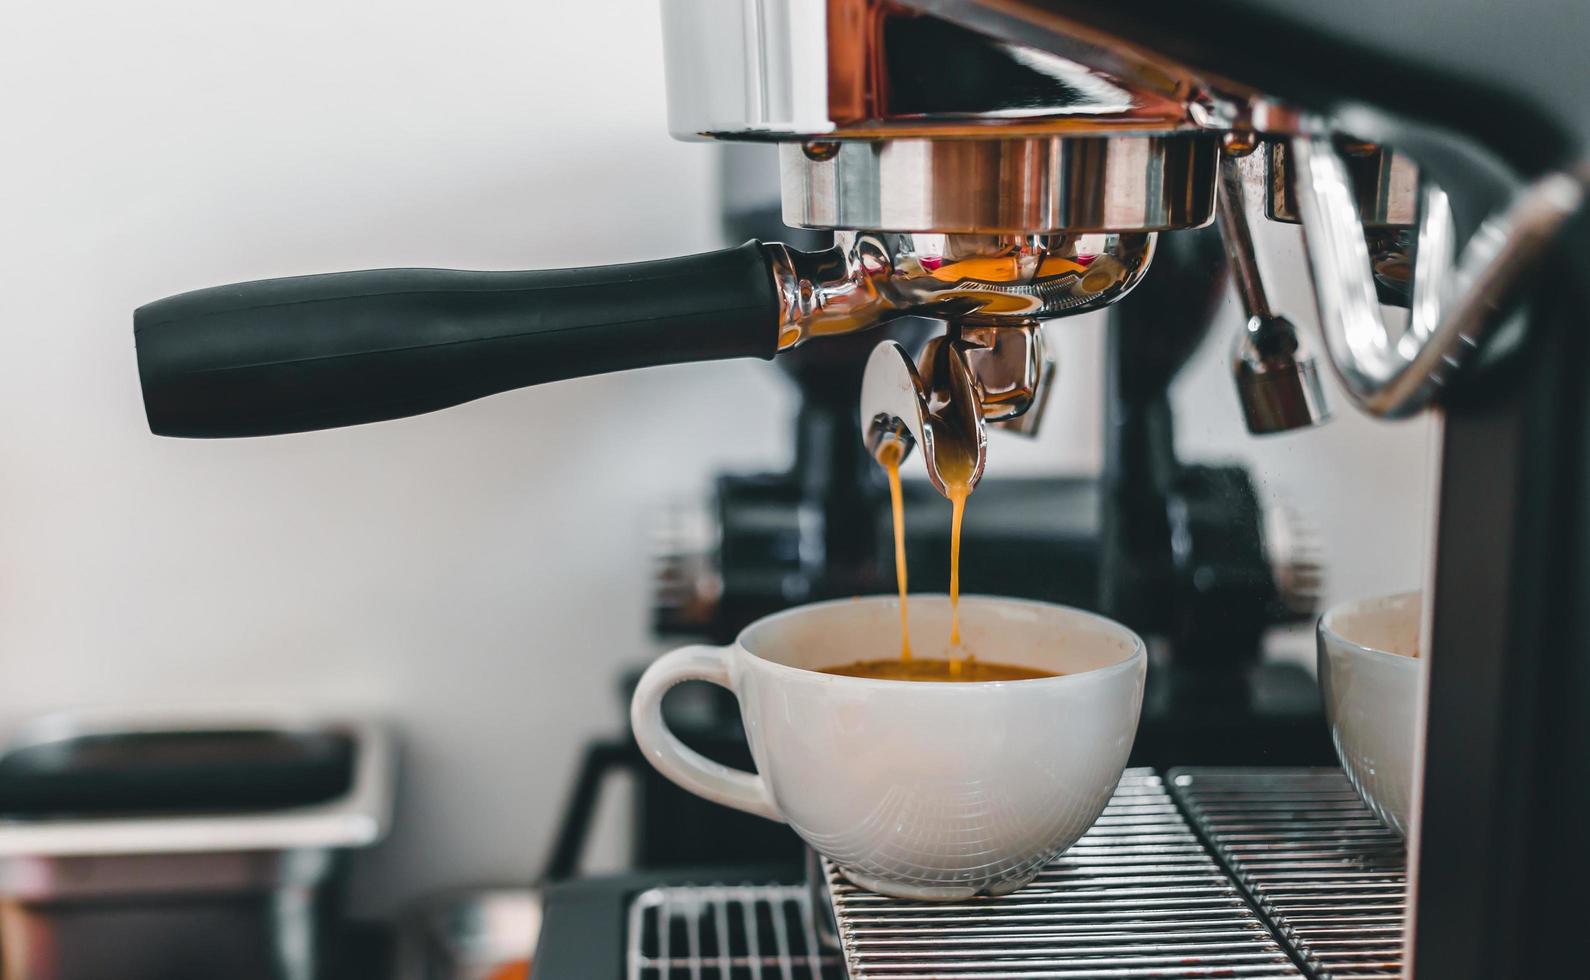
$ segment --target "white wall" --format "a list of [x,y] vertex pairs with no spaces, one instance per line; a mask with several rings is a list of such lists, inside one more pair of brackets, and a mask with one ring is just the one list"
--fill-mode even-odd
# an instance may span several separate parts
[[142,419],[130,327],[135,305],[176,291],[233,280],[351,268],[412,265],[510,269],[632,260],[717,246],[713,148],[670,141],[665,132],[657,13],[649,3],[528,4],[107,2],[7,4],[0,26],[0,310],[0,709],[8,716],[77,702],[281,698],[370,705],[401,721],[409,759],[397,836],[368,870],[365,892],[378,907],[438,883],[528,877],[537,866],[581,741],[618,727],[616,673],[647,655],[643,508],[723,464],[759,466],[782,459],[784,395],[766,366],[745,364],[668,369],[519,392],[417,420],[319,434],[234,442],[181,442],[150,437]]
[[[1319,367],[1325,373],[1332,418],[1324,426],[1283,434],[1253,438],[1245,431],[1229,369],[1231,344],[1244,318],[1229,287],[1221,319],[1172,390],[1178,425],[1178,447],[1185,458],[1247,460],[1262,490],[1301,508],[1318,529],[1328,564],[1327,602],[1418,588],[1424,584],[1436,451],[1436,429],[1429,414],[1398,423],[1372,419],[1352,409],[1320,353]],[[1254,223],[1262,267],[1278,311],[1292,319],[1318,352],[1316,316],[1298,228],[1259,220]],[[1308,660],[1312,665],[1312,640],[1307,636]]]
[[[76,703],[282,699],[367,706],[397,720],[406,738],[406,779],[395,837],[360,866],[362,906],[383,912],[440,885],[529,877],[538,865],[582,740],[622,724],[614,689],[619,669],[648,655],[644,513],[659,500],[697,489],[714,469],[782,464],[788,396],[771,369],[754,363],[673,368],[515,392],[424,418],[334,432],[234,442],[184,442],[150,437],[141,416],[130,325],[135,305],[180,290],[247,278],[376,266],[511,268],[621,261],[717,246],[712,148],[666,137],[656,10],[640,0],[556,4],[483,0],[459,4],[283,0],[268,5],[169,0],[128,3],[8,0],[0,23],[0,721]],[[1418,508],[1419,433],[1404,429],[1367,450],[1352,444],[1367,424],[1350,421],[1261,450],[1265,460],[1325,507],[1328,528],[1363,527],[1381,546],[1349,566],[1371,591],[1411,579],[1418,539],[1398,530]],[[1084,468],[1098,462],[1098,325],[1060,324],[1066,385],[1039,446],[996,446],[995,466]],[[1186,424],[1183,442],[1226,450],[1244,445],[1216,350],[1182,391],[1184,403],[1216,421]],[[1358,467],[1353,482],[1312,482],[1319,461]]]

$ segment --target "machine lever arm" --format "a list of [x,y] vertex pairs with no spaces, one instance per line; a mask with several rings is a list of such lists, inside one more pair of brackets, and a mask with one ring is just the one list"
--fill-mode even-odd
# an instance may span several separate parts
[[511,389],[569,378],[655,365],[738,357],[772,358],[778,346],[780,299],[763,245],[753,240],[737,248],[655,261],[593,268],[502,272],[413,269],[373,270],[250,282],[188,292],[143,305],[133,315],[137,354],[148,423],[155,434],[190,437],[238,437],[308,431],[418,415]]

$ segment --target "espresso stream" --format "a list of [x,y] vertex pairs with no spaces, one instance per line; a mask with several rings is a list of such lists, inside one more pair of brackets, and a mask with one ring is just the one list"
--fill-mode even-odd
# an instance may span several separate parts
[[891,500],[897,584],[900,598],[901,638],[901,652],[899,660],[901,664],[909,664],[912,658],[909,633],[907,569],[906,565],[903,504],[903,496],[900,473],[902,451],[899,444],[891,443],[883,448],[881,456],[888,475]]
[[960,543],[965,507],[973,486],[971,480],[976,464],[975,449],[947,438],[940,430],[936,460],[952,508],[950,584],[949,591],[952,615],[947,659],[913,658],[909,632],[907,572],[906,564],[903,498],[900,470],[903,453],[898,444],[884,446],[878,457],[887,472],[891,499],[897,584],[899,592],[901,625],[900,657],[859,661],[822,670],[826,673],[857,677],[936,682],[979,682],[1021,680],[1057,676],[1055,672],[981,661],[962,649],[958,615]]

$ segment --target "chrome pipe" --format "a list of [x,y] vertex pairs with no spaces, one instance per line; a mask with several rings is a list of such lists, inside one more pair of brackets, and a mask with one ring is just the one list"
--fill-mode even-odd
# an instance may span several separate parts
[[1269,434],[1322,424],[1330,415],[1315,358],[1293,324],[1272,309],[1257,260],[1239,159],[1227,156],[1222,163],[1217,215],[1236,289],[1247,318],[1233,348],[1232,367],[1244,419],[1251,434]]
[[1383,322],[1360,217],[1347,169],[1326,135],[1297,136],[1291,144],[1298,206],[1325,346],[1330,362],[1352,400],[1371,414],[1392,418],[1407,417],[1427,407],[1452,374],[1500,321],[1526,278],[1546,255],[1559,232],[1584,203],[1586,175],[1551,172],[1523,188],[1504,212],[1486,219],[1457,255],[1452,214],[1445,193],[1428,182],[1421,193],[1413,292],[1407,329],[1395,336]]

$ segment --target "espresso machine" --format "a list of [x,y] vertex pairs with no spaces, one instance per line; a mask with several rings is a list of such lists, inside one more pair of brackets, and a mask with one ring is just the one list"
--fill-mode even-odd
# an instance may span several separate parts
[[[1270,439],[1348,411],[1389,418],[1436,412],[1442,447],[1425,630],[1429,683],[1412,833],[1404,843],[1355,810],[1345,781],[1303,746],[1282,767],[1237,769],[1200,756],[1141,758],[1074,865],[1022,902],[914,910],[860,893],[818,866],[805,876],[780,866],[661,871],[617,883],[575,880],[549,894],[537,978],[594,977],[1572,976],[1584,970],[1571,936],[1590,847],[1579,827],[1590,808],[1590,482],[1584,332],[1590,75],[1580,67],[1590,12],[1571,4],[1503,8],[1249,0],[1103,6],[1050,0],[664,0],[669,126],[678,138],[777,143],[783,222],[833,236],[808,248],[757,240],[715,253],[603,268],[524,272],[377,270],[238,284],[173,296],[138,309],[134,324],[149,425],[159,435],[230,438],[351,425],[423,413],[524,385],[681,361],[760,356],[787,365],[806,397],[797,469],[777,480],[720,483],[708,547],[671,548],[660,624],[720,636],[769,608],[845,591],[880,591],[875,455],[903,450],[941,492],[936,445],[947,430],[975,445],[981,478],[989,428],[1032,429],[1052,379],[1041,324],[1111,308],[1107,467],[1089,486],[1036,483],[977,498],[991,516],[1047,499],[1087,520],[1050,535],[985,531],[985,557],[1048,596],[1088,604],[1167,641],[1180,677],[1166,703],[1220,718],[1249,679],[1258,634],[1274,620],[1311,613],[1319,566],[1299,530],[1272,516],[1240,470],[1183,464],[1172,453],[1164,388],[1207,327],[1227,275],[1247,316],[1230,354],[1237,401],[1250,432]],[[1319,328],[1305,331],[1280,314],[1254,254],[1256,220],[1302,227]],[[1345,404],[1327,404],[1324,373],[1336,377]]]
[[[1317,684],[1301,664],[1263,656],[1271,627],[1312,621],[1325,581],[1325,550],[1308,516],[1240,464],[1183,462],[1176,454],[1168,388],[1189,356],[1206,341],[1228,286],[1220,234],[1212,227],[1163,240],[1150,276],[1128,298],[1110,307],[1104,407],[1105,459],[1101,473],[1012,477],[994,462],[966,514],[960,549],[961,578],[979,592],[1060,603],[1104,613],[1155,640],[1147,699],[1131,757],[1136,765],[1324,765],[1334,762]],[[895,591],[893,533],[885,475],[868,450],[855,402],[879,333],[919,351],[944,325],[918,316],[787,353],[775,359],[797,396],[789,467],[772,472],[719,472],[705,495],[670,501],[654,527],[654,629],[663,639],[725,644],[760,616],[808,602]],[[546,865],[551,880],[573,874],[605,786],[619,773],[632,780],[630,862],[642,872],[717,863],[792,860],[805,847],[789,828],[704,801],[658,774],[625,729],[587,745]],[[725,143],[719,166],[726,240],[769,237],[781,226],[777,148],[765,144]],[[737,701],[719,689],[694,684],[670,697],[669,724],[693,749],[728,766],[752,767]],[[948,591],[950,505],[928,479],[903,482],[907,577],[914,592]],[[1041,412],[1031,409],[990,439],[997,461],[1003,443],[1037,434]],[[832,232],[784,227],[809,250],[831,243]],[[1068,377],[1046,360],[1042,395]],[[638,671],[624,675],[619,694],[628,702]]]

